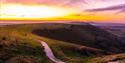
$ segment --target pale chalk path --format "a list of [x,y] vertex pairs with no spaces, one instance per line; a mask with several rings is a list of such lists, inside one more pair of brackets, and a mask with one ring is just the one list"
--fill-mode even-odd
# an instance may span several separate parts
[[59,59],[55,57],[51,49],[46,42],[39,40],[38,41],[42,44],[40,45],[44,46],[44,51],[46,55],[49,59],[55,63],[66,63],[64,62]]

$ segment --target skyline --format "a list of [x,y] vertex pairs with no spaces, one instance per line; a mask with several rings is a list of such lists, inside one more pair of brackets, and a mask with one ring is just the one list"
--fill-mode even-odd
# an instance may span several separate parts
[[1,9],[0,16],[1,16],[0,19],[3,20],[79,20],[83,20],[98,22],[108,22],[121,23],[125,23],[125,1],[123,0],[0,0]]

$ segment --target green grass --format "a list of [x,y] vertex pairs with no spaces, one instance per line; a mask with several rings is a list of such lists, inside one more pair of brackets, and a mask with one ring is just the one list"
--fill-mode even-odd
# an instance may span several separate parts
[[5,62],[10,59],[17,56],[32,56],[37,59],[38,62],[41,63],[52,63],[45,55],[44,50],[43,52],[43,47],[37,42],[33,39],[35,39],[35,36],[34,36],[30,33],[25,30],[23,31],[22,27],[20,31],[20,26],[19,28],[15,27],[17,28],[13,27],[15,28],[11,27],[3,27],[1,28],[0,29],[0,43],[6,43],[4,44],[0,44],[0,46],[3,48],[0,48],[0,52],[1,50],[0,54],[4,56],[6,56],[3,54],[7,54],[5,55],[9,57],[5,57],[5,58],[1,56],[0,59],[1,59],[0,62],[1,63]]
[[[0,48],[0,51],[4,52],[4,53],[9,54],[10,54],[9,57],[10,55],[9,59],[10,58],[18,56],[33,56],[36,60],[37,58],[38,63],[52,63],[45,55],[44,50],[43,52],[43,47],[36,41],[34,40],[40,39],[46,42],[52,49],[56,57],[66,62],[67,63],[90,63],[93,61],[88,61],[94,57],[90,56],[84,56],[80,51],[76,51],[82,46],[74,44],[73,44],[69,42],[65,42],[57,40],[52,39],[39,36],[32,34],[32,30],[37,28],[41,28],[41,26],[29,25],[13,25],[15,26],[11,26],[1,27],[0,30],[0,42],[8,41],[7,42],[11,45],[7,46],[2,46],[5,48]],[[3,59],[1,56],[0,59],[0,63],[6,62],[4,61],[6,61],[10,59],[2,60],[1,61],[1,57]],[[0,53],[1,55],[2,53],[0,52]]]

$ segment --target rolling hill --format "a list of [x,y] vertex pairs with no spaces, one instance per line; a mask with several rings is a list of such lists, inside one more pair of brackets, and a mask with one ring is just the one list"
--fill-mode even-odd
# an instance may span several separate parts
[[[94,26],[87,23],[81,23],[71,22],[69,23],[47,23],[29,24],[22,24],[8,25],[0,27],[0,63],[16,63],[20,62],[25,63],[54,63],[48,59],[44,52],[43,47],[35,40],[37,39],[41,40],[47,43],[52,49],[56,57],[66,62],[67,63],[93,63],[91,62],[98,63],[98,62],[102,63],[109,62],[106,60],[100,60],[108,56],[112,55],[112,56],[123,53],[124,56],[125,50],[125,44],[122,43],[121,40],[119,40],[117,36],[110,33],[104,30]],[[114,60],[114,58],[111,58],[110,61]],[[120,55],[120,59],[122,59],[125,57],[121,57]],[[103,58],[98,58],[101,57]],[[95,61],[96,58],[96,62]]]
[[[73,23],[63,24],[64,25],[60,24],[62,25],[61,27],[59,23],[57,24],[53,24],[49,26],[53,27],[53,29],[49,29],[49,27],[47,30],[46,25],[44,29],[39,29],[33,30],[34,35],[35,34],[49,38],[56,39],[54,40],[59,40],[73,43],[82,45],[91,47],[100,49],[104,50],[108,52],[119,53],[125,52],[124,49],[125,51],[124,45],[125,47],[125,44],[122,43],[121,40],[119,40],[117,36],[110,33],[104,30],[91,25],[87,23],[81,24],[77,23]],[[45,24],[48,25],[50,24]]]

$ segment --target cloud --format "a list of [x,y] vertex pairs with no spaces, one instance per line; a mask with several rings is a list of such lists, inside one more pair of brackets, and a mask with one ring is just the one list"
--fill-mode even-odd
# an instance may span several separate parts
[[78,2],[83,3],[88,3],[84,0],[70,0],[69,3],[74,3]]
[[111,6],[103,8],[99,8],[91,9],[84,10],[86,11],[93,12],[106,11],[118,10],[122,12],[125,12],[125,4],[121,4],[119,5]]
[[[74,5],[77,6],[81,4],[82,3],[88,3],[84,0],[0,0],[0,2],[11,3],[15,3],[28,4],[48,4],[59,5],[63,5],[67,6]],[[76,5],[76,4],[77,4],[78,5]]]
[[65,3],[71,3],[82,2],[86,3],[85,2],[84,0],[0,0],[0,2],[4,2],[15,3],[51,3],[49,4],[54,3],[55,3],[55,2],[60,4]]

